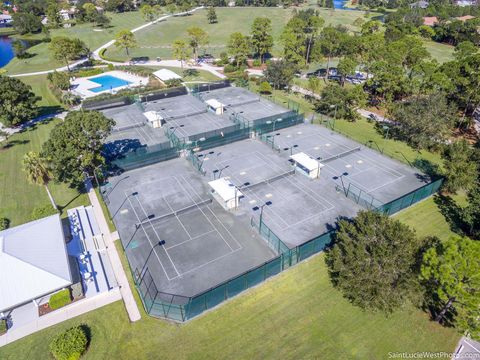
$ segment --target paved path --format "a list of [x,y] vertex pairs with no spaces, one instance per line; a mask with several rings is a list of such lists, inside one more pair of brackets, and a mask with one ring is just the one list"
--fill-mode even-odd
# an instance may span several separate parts
[[300,93],[307,96],[310,96],[318,100],[322,99],[320,95],[315,93],[312,91],[296,85],[293,85],[291,88],[292,91]]
[[121,299],[121,294],[119,288],[115,288],[107,292],[104,292],[92,297],[80,300],[50,313],[40,317],[26,325],[10,330],[5,334],[0,337],[0,347],[5,345],[41,330],[60,323],[67,320],[94,310]]
[[87,181],[86,184],[88,195],[91,203],[93,207],[96,219],[104,238],[107,247],[107,251],[118,285],[119,283],[120,290],[130,321],[134,322],[140,320],[141,316],[135,300],[132,293],[129,283],[114,243],[115,238],[118,238],[118,234],[115,233],[111,234],[99,201],[90,181]]
[[380,122],[390,123],[394,123],[393,121],[389,119],[370,111],[363,109],[358,109],[357,112],[363,117]]
[[475,341],[470,339],[466,337],[462,337],[456,349],[455,355],[451,358],[457,360],[480,359],[480,342]]

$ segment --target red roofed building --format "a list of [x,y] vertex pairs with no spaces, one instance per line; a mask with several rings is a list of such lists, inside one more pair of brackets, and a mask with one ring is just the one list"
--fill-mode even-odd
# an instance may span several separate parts
[[437,23],[439,22],[438,18],[434,16],[432,17],[423,17],[423,24],[427,26],[433,26]]

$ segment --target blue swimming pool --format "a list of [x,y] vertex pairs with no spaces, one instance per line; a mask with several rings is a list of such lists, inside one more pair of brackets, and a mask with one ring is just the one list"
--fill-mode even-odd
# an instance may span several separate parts
[[91,88],[88,90],[96,93],[101,92],[107,90],[109,90],[123,86],[126,86],[132,83],[128,81],[116,77],[111,75],[104,75],[99,77],[88,79],[91,81],[99,84],[100,86],[99,87]]

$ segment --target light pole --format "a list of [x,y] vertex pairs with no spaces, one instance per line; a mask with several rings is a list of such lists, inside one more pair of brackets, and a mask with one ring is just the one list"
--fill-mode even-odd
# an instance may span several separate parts
[[216,175],[218,172],[218,177],[219,179],[223,170],[229,168],[229,165],[225,165],[223,168],[219,169],[214,169],[212,172],[214,177],[214,181],[216,179]]
[[170,130],[174,130],[169,133],[172,135],[173,135],[178,128],[181,128],[185,126],[183,124],[178,126],[173,126],[168,129]]
[[345,196],[347,196],[347,194],[343,180],[343,176],[345,176],[349,175],[348,172],[345,172],[340,175],[333,178],[336,179],[340,179],[341,181],[342,186]]
[[260,211],[260,217],[259,230],[261,234],[261,229],[263,222],[263,209],[265,206],[269,206],[273,203],[270,201],[265,202],[263,205],[260,206],[261,213]]
[[271,138],[272,140],[272,150],[274,147],[274,140],[275,136],[279,136],[280,134],[281,133],[277,133],[272,135],[267,135],[267,138]]
[[280,122],[284,119],[280,118],[276,118],[278,119],[266,121],[266,124],[272,124],[273,122],[273,126],[272,130],[273,132],[275,131],[275,127],[277,122]]

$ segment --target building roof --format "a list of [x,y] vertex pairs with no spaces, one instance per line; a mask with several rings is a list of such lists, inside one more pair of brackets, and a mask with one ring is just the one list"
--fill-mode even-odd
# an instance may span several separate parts
[[229,181],[226,177],[211,181],[208,183],[213,190],[225,201],[229,201],[230,200],[235,199],[235,196],[239,197],[243,196],[243,195],[230,180]]
[[423,24],[428,26],[432,26],[436,24],[439,21],[437,17],[435,16],[431,17],[423,17]]
[[181,79],[181,76],[170,70],[166,69],[161,69],[159,70],[154,72],[153,75],[154,75],[162,81],[166,81],[176,79]]
[[421,0],[410,4],[410,7],[413,8],[420,8],[424,9],[428,7],[429,6],[429,2],[424,0]]
[[8,229],[0,232],[0,311],[5,311],[70,285],[72,281],[60,215],[54,215]]
[[292,159],[307,169],[307,170],[312,171],[323,167],[324,165],[320,163],[320,162],[306,154],[302,152],[290,156],[291,160]]
[[205,101],[205,103],[211,107],[216,110],[216,109],[223,108],[224,106],[222,103],[217,100],[212,98]]
[[152,122],[159,121],[163,120],[163,117],[156,111],[146,111],[148,112],[144,112],[143,114],[149,122]]
[[474,19],[475,17],[476,16],[467,15],[463,16],[454,18],[463,22],[467,21],[468,20]]

